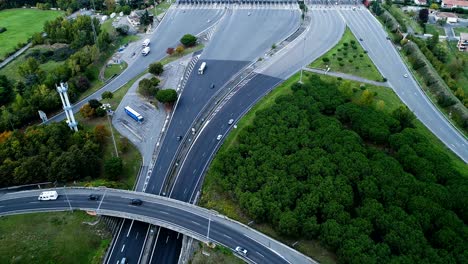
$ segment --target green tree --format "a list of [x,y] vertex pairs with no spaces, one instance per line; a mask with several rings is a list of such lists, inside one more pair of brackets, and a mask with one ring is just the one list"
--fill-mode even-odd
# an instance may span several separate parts
[[164,67],[162,63],[161,62],[158,62],[150,64],[148,69],[149,73],[156,75],[161,75],[163,73],[164,69]]
[[105,173],[108,179],[113,180],[114,180],[118,179],[122,171],[123,167],[123,163],[121,158],[117,157],[111,157],[105,161],[104,166]]
[[156,95],[156,98],[159,102],[168,104],[173,103],[177,100],[178,96],[176,91],[173,89],[165,89],[163,90],[159,90]]
[[106,51],[109,47],[109,45],[112,41],[110,36],[108,32],[106,31],[102,31],[99,35],[97,39],[97,45],[100,51]]
[[139,83],[138,90],[138,92],[144,96],[149,97],[156,96],[158,91],[157,85],[159,84],[159,79],[155,78],[149,79],[144,78],[146,79],[142,79]]
[[0,75],[0,106],[4,105],[10,102],[13,98],[13,87],[12,83],[8,80],[6,76],[2,75]]
[[190,47],[195,46],[197,41],[197,37],[194,36],[190,34],[185,34],[180,40],[181,43],[186,47]]

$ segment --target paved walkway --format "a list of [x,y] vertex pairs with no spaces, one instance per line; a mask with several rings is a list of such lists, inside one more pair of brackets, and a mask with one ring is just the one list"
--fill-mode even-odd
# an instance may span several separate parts
[[0,69],[7,65],[9,63],[13,60],[15,59],[23,53],[29,48],[33,45],[32,44],[30,41],[29,43],[19,50],[12,55],[10,56],[0,63]]
[[360,77],[348,74],[337,72],[327,72],[323,70],[304,67],[303,70],[320,74],[333,76],[337,77],[341,77],[341,78],[360,82],[369,84],[377,86],[387,87],[390,88],[388,82],[379,82],[370,80]]

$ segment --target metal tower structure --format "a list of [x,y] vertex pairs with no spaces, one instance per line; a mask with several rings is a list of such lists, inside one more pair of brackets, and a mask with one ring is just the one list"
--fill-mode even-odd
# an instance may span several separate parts
[[78,132],[77,124],[78,124],[75,120],[74,114],[72,110],[72,107],[69,100],[67,92],[68,90],[68,84],[66,83],[60,83],[60,86],[56,86],[62,102],[64,111],[66,115],[67,119],[67,123],[70,128],[76,132],[77,130]]

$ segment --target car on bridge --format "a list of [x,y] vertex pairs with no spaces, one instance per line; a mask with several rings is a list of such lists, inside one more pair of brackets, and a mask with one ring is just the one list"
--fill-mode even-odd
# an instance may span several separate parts
[[246,249],[239,246],[238,245],[235,249],[237,253],[243,256],[247,256],[247,252],[248,252]]

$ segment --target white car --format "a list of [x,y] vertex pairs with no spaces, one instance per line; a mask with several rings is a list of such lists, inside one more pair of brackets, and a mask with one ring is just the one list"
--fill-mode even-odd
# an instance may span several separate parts
[[216,139],[219,141],[219,139],[220,141],[222,137],[221,133],[220,135],[218,135]]
[[230,119],[228,122],[228,125],[232,125],[234,121],[234,119]]
[[239,246],[237,246],[235,250],[236,250],[236,252],[244,256],[248,255],[247,254],[247,250]]
[[408,74],[406,74],[402,75],[406,78],[408,78]]

